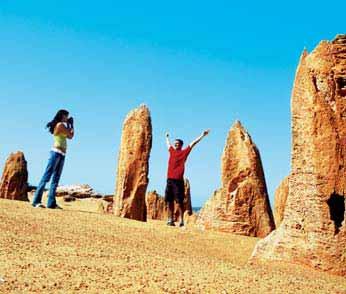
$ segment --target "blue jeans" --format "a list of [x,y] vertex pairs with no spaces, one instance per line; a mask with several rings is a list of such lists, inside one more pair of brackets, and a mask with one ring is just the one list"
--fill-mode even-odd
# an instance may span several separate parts
[[52,176],[52,181],[50,187],[47,203],[47,208],[53,208],[57,206],[55,196],[56,192],[63,168],[65,159],[65,156],[57,152],[51,151],[47,166],[43,176],[36,190],[33,200],[32,205],[35,206],[41,203],[43,193],[46,185],[49,181]]

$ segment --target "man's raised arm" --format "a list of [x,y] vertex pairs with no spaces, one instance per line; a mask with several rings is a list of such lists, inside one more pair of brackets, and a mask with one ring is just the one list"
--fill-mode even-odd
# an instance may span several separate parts
[[169,138],[169,134],[168,131],[165,135],[166,139],[167,148],[170,149],[171,145]]
[[206,130],[197,138],[188,145],[192,148],[198,143],[206,136],[209,134],[210,130],[208,130],[210,129]]

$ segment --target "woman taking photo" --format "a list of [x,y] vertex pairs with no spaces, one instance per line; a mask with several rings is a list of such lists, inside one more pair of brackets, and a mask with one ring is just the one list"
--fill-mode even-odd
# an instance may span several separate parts
[[65,110],[59,110],[52,121],[48,123],[46,127],[53,136],[54,140],[54,144],[51,150],[50,155],[46,169],[42,178],[38,186],[33,199],[32,206],[39,208],[44,208],[41,202],[44,189],[46,184],[52,179],[48,196],[47,204],[47,208],[56,209],[61,209],[56,202],[55,196],[58,185],[63,168],[67,147],[67,139],[72,139],[74,135],[73,120],[72,116],[69,119],[69,112]]

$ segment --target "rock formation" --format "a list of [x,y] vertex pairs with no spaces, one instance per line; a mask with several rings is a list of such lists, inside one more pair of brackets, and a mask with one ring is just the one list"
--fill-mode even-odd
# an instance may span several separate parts
[[76,201],[76,198],[72,196],[66,195],[67,196],[63,196],[64,203],[65,202],[71,202]]
[[113,214],[113,202],[109,200],[111,199],[109,198],[101,198],[103,199],[98,199],[98,205],[97,212],[107,214]]
[[187,211],[185,211],[184,216],[184,220],[185,224],[194,225],[196,224],[198,218],[198,214],[196,214],[192,212],[191,214]]
[[105,195],[101,198],[97,199],[93,199],[93,200],[97,200],[97,206],[98,204],[97,211],[97,212],[107,214],[113,214],[113,205],[114,195]]
[[19,151],[15,153],[11,153],[5,164],[4,170],[2,176],[0,186],[0,198],[16,200],[28,201],[28,197],[27,193],[28,187],[28,178],[27,163],[23,153]]
[[147,193],[146,198],[147,214],[147,218],[157,220],[167,220],[168,216],[168,210],[165,202],[163,197],[159,195],[156,191],[152,191]]
[[105,209],[104,210],[106,213],[113,214],[114,210],[113,212],[114,201],[114,197],[112,194],[112,197],[108,196],[103,197],[103,201]]
[[94,190],[90,185],[86,184],[77,184],[79,185],[59,186],[57,189],[57,196],[64,195],[69,195],[71,196],[79,199],[84,198],[102,198],[103,196],[102,194]]
[[120,150],[118,160],[118,167],[115,194],[114,213],[118,216],[146,222],[146,207],[145,198],[147,186],[149,181],[148,177],[149,167],[149,159],[152,143],[152,130],[151,119],[149,109],[143,105],[128,114],[123,125]]
[[[184,212],[186,212],[189,214],[187,215],[192,215],[192,210],[191,193],[191,189],[189,180],[186,177],[184,180],[184,203],[183,201],[184,208]],[[179,206],[177,202],[175,202],[174,209],[174,220],[176,221],[180,220],[180,217]]]
[[240,122],[236,122],[229,132],[222,158],[222,187],[209,199],[201,210],[197,222],[200,228],[233,233],[250,236],[264,237],[270,233],[274,228],[274,222],[270,206],[265,179],[259,152],[248,133],[243,127]]
[[62,196],[67,198],[70,197],[81,199],[86,198],[102,198],[103,195],[95,191],[93,188],[86,184],[79,184],[77,185],[59,186],[56,191],[56,197],[62,197]]
[[288,176],[281,182],[275,193],[274,208],[274,214],[275,226],[278,228],[281,223],[283,219],[284,213],[285,208],[288,195],[289,187],[289,176]]
[[304,50],[297,71],[292,94],[292,130],[293,138],[291,172],[289,183],[289,192],[283,221],[279,228],[263,240],[258,243],[254,251],[251,261],[262,260],[278,260],[307,265],[335,274],[346,275],[346,235],[345,212],[346,174],[346,79],[346,35],[340,35],[332,42],[322,41],[310,55]]
[[185,190],[184,188],[185,193],[184,198],[184,211],[188,213],[190,215],[192,215],[193,212],[192,207],[191,192],[191,188],[189,180],[186,177],[184,180],[184,184]]

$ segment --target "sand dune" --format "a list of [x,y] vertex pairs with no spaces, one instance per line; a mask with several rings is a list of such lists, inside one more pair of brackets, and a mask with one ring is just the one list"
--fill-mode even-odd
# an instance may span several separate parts
[[297,266],[280,264],[250,266],[246,263],[258,239],[230,234],[200,231],[191,226],[184,229],[168,227],[162,222],[156,221],[145,223],[119,218],[112,215],[66,210],[33,209],[28,203],[17,201],[0,199],[0,293],[174,293],[346,293],[346,279]]

